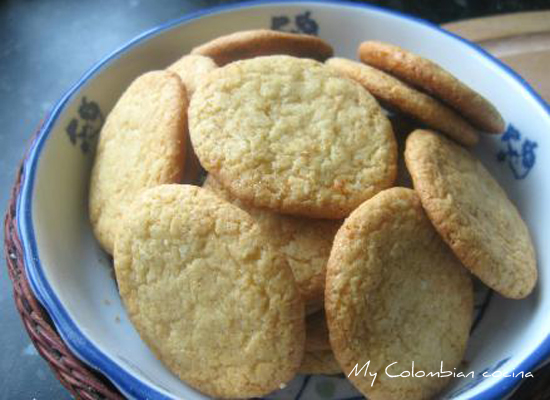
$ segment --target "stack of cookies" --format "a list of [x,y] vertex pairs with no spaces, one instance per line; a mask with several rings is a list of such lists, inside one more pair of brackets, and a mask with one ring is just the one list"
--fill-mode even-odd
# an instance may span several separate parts
[[[102,128],[91,177],[89,209],[94,232],[102,247],[112,255],[120,294],[133,324],[156,356],[178,377],[209,396],[228,398],[259,397],[284,386],[297,374],[344,374],[370,399],[422,399],[434,397],[449,381],[427,373],[458,368],[465,353],[473,312],[472,274],[501,295],[520,300],[532,291],[537,279],[535,253],[527,227],[499,184],[465,146],[475,146],[481,133],[499,134],[506,125],[493,105],[435,63],[391,44],[364,41],[357,51],[362,62],[333,57],[332,46],[314,36],[259,30],[234,33],[201,45],[163,71],[149,72],[137,78],[121,97]],[[427,376],[390,378],[410,369],[412,363]]]

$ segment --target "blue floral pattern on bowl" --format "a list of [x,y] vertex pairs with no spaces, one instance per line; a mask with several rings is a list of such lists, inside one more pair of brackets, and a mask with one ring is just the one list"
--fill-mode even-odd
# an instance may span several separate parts
[[92,150],[96,141],[104,121],[104,116],[98,104],[94,101],[88,101],[86,96],[83,96],[78,111],[78,116],[71,119],[65,130],[72,144],[76,146],[78,145],[83,153],[87,153]]
[[506,162],[516,179],[525,179],[534,166],[536,161],[536,156],[535,151],[538,146],[537,142],[534,141],[527,138],[523,138],[520,132],[516,129],[514,125],[510,124],[508,128],[501,138],[501,141],[506,147],[497,153],[497,160],[500,162]]
[[286,15],[273,16],[271,19],[271,29],[291,33],[298,33],[314,35],[318,35],[319,27],[317,21],[311,17],[311,11],[304,11],[304,12],[296,15],[292,18]]

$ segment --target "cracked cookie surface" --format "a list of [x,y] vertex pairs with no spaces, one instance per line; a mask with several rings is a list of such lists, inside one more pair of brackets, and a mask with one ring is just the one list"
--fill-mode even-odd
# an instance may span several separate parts
[[260,230],[248,214],[206,190],[189,185],[163,185],[143,192],[127,211],[116,242],[114,261],[119,290],[131,320],[143,339],[156,355],[172,372],[195,388],[211,396],[229,398],[255,397],[267,394],[293,378],[303,357],[305,334],[303,305],[290,268],[266,241]]
[[102,246],[109,254],[113,253],[115,236],[124,211],[142,190],[161,184],[179,182],[182,177],[185,162],[187,119],[187,100],[185,88],[175,73],[163,71],[153,71],[145,74],[137,78],[122,95],[108,116],[100,134],[90,180],[89,209],[90,220],[96,237]]
[[279,214],[267,209],[254,208],[244,204],[233,196],[209,174],[203,187],[212,191],[224,199],[248,212],[264,232],[272,245],[286,260],[293,272],[299,290],[305,303],[306,311],[309,314],[323,308],[326,267],[335,234],[342,221],[312,219]]
[[270,56],[235,62],[214,71],[207,76],[192,98],[189,113],[191,140],[203,167],[236,197],[253,206],[269,208],[279,212],[321,218],[339,219],[346,216],[363,201],[393,184],[396,176],[397,150],[391,125],[374,98],[359,84],[336,74],[322,64],[315,61],[285,56]]
[[[430,399],[448,383],[448,378],[432,377],[410,377],[391,378],[384,372],[390,364],[397,362],[388,370],[392,376],[410,370],[413,360],[415,371],[438,372],[442,361],[446,371],[459,366],[466,348],[473,311],[473,291],[470,276],[438,234],[425,214],[416,193],[412,189],[392,188],[382,192],[365,202],[353,212],[336,235],[328,266],[325,299],[325,305],[331,346],[344,373],[361,392],[370,399]],[[358,371],[370,360],[369,372],[379,374],[371,387],[372,376],[350,373],[358,363]]]
[[407,137],[405,155],[406,164],[412,178],[415,190],[419,193],[422,204],[435,227],[465,266],[485,284],[504,296],[511,298],[524,298],[533,290],[537,280],[537,269],[535,252],[528,228],[514,205],[505,192],[480,161],[465,149],[431,131],[417,130]]

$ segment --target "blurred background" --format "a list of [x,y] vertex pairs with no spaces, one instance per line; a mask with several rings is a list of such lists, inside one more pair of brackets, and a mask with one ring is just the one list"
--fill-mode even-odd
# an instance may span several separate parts
[[[16,170],[31,137],[44,117],[66,90],[97,61],[141,32],[192,11],[237,1],[131,0],[103,0],[87,1],[65,0],[0,0],[0,210],[6,209]],[[58,382],[46,363],[37,353],[24,330],[14,305],[11,283],[2,257],[0,272],[0,400],[27,399],[70,399],[69,395]],[[455,0],[451,1],[423,0],[381,0],[364,2],[423,18],[439,24],[472,18],[523,11],[550,10],[550,0],[523,1],[517,0]],[[550,32],[550,20],[547,27]]]

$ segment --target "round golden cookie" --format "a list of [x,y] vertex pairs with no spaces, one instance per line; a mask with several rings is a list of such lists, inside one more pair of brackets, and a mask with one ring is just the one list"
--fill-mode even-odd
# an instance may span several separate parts
[[217,68],[216,63],[210,58],[205,56],[188,54],[179,59],[167,68],[167,70],[177,73],[186,87],[188,96],[191,97],[202,78],[207,74]]
[[[214,61],[210,58],[204,56],[187,54],[169,66],[167,70],[177,73],[186,88],[188,99],[190,99],[203,77],[213,70],[218,68]],[[202,167],[191,145],[186,148],[186,154],[183,179],[181,183],[197,184],[200,177],[203,171]],[[186,131],[186,138],[190,137],[187,129]]]
[[272,245],[286,260],[293,272],[297,285],[305,304],[307,314],[317,311],[323,307],[326,266],[331,249],[334,236],[342,221],[312,219],[295,217],[279,214],[266,209],[261,209],[247,206],[233,196],[213,178],[210,174],[204,183],[203,187],[212,191],[226,200],[248,212],[264,232]]
[[305,351],[314,352],[323,350],[331,350],[329,339],[328,329],[324,309],[307,316],[306,321],[306,334]]
[[457,113],[430,96],[419,91],[383,72],[367,65],[343,58],[330,58],[325,64],[339,73],[358,82],[363,86],[376,98],[382,102],[414,118],[430,127],[437,129],[464,145],[473,146],[478,142],[479,138],[475,129]]
[[408,169],[412,177],[414,186],[432,223],[465,266],[484,283],[504,296],[511,298],[523,298],[533,290],[537,280],[537,270],[535,252],[528,229],[516,208],[508,198],[504,191],[479,160],[463,148],[430,131],[417,130],[408,137],[406,144],[405,158]]
[[358,51],[359,58],[365,63],[388,72],[404,80],[413,85],[421,88],[442,100],[457,110],[476,127],[488,133],[502,133],[505,129],[505,122],[496,108],[486,99],[433,61],[424,58],[392,44],[374,41],[367,41],[360,44]]
[[[337,233],[328,266],[325,299],[325,307],[332,349],[344,373],[359,390],[371,400],[383,399],[408,400],[433,398],[448,382],[448,377],[389,377],[410,370],[414,361],[414,371],[439,372],[443,361],[444,370],[452,370],[459,366],[466,348],[473,311],[473,291],[470,276],[435,230],[423,210],[417,195],[412,189],[392,188],[382,192],[365,202],[352,213]],[[370,361],[368,372],[378,374],[375,380],[361,368]]]
[[265,395],[293,378],[303,357],[305,334],[303,305],[290,269],[272,248],[248,214],[206,190],[191,185],[163,185],[143,192],[127,211],[117,238],[114,257],[115,270],[120,293],[132,322],[143,339],[161,361],[178,377],[207,395],[228,398],[245,398]]
[[213,59],[218,66],[223,66],[234,61],[269,55],[284,54],[297,57],[310,58],[321,61],[325,60],[333,55],[333,49],[328,43],[318,37],[310,35],[283,32],[264,29],[241,31],[219,37],[212,40],[193,49],[191,53],[207,56]]
[[305,351],[303,359],[298,372],[301,374],[311,374],[334,375],[341,374],[342,370],[334,356],[333,352],[330,350]]
[[189,109],[190,133],[194,148],[204,168],[236,197],[253,206],[269,208],[279,212],[321,218],[339,219],[346,216],[363,201],[379,191],[392,185],[396,175],[396,145],[391,126],[375,99],[357,83],[339,76],[317,61],[286,56],[269,56],[234,62],[209,74],[194,94]]
[[401,114],[393,114],[388,116],[392,126],[395,135],[398,151],[398,167],[397,177],[394,185],[413,189],[412,179],[406,167],[404,156],[406,138],[412,131],[418,128],[418,123]]
[[187,120],[187,98],[185,88],[176,74],[164,71],[153,71],[145,74],[135,79],[120,98],[108,116],[100,134],[90,181],[89,196],[89,214],[95,236],[106,251],[112,255],[116,232],[123,214],[132,200],[144,189],[162,184],[179,182],[182,176],[185,160]]

